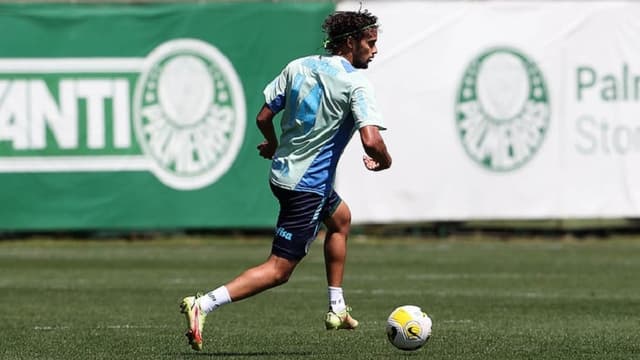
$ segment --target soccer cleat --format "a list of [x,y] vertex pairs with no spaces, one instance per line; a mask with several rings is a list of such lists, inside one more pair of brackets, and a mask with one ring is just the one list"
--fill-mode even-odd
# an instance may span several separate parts
[[180,304],[181,313],[185,314],[185,316],[187,323],[187,331],[185,335],[187,337],[192,348],[197,351],[201,351],[203,347],[202,333],[205,321],[206,314],[201,309],[196,300],[196,299],[202,295],[198,294],[194,296],[185,297]]
[[346,309],[337,313],[331,310],[328,311],[325,318],[325,325],[327,330],[336,330],[341,329],[354,330],[358,325],[358,321],[352,318],[350,314],[352,310],[349,306]]

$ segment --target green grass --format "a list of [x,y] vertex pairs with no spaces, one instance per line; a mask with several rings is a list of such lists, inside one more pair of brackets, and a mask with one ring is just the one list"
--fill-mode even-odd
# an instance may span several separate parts
[[[437,241],[406,241],[357,237],[351,240],[345,285],[346,296],[362,326],[356,331],[325,332],[323,318],[328,303],[320,243],[314,244],[310,254],[297,269],[289,283],[253,298],[226,306],[209,316],[205,332],[205,351],[195,354],[187,345],[178,303],[183,296],[214,288],[246,268],[265,259],[270,247],[268,239],[249,241],[196,238],[165,239],[135,242],[115,241],[54,241],[40,240],[0,242],[0,359],[9,359],[339,359],[608,359],[640,359],[640,241],[631,239],[606,241],[516,241],[512,242],[441,240]],[[419,304],[434,319],[433,337],[425,347],[415,352],[402,352],[391,347],[384,335],[385,319],[393,308],[403,304]]]

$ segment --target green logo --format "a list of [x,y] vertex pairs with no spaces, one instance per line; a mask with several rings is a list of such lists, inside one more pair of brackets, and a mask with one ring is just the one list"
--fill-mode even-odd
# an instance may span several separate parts
[[153,172],[164,182],[175,188],[184,189],[198,188],[211,183],[227,171],[235,158],[242,143],[245,127],[245,110],[244,97],[240,81],[228,60],[215,48],[204,42],[193,39],[182,39],[168,42],[155,49],[147,58],[135,91],[133,116],[137,138],[144,152],[154,160]]
[[542,145],[549,126],[550,111],[548,91],[543,75],[535,62],[516,49],[505,47],[497,47],[483,52],[471,61],[464,73],[456,98],[455,111],[457,132],[467,153],[475,162],[492,171],[505,172],[519,168],[532,159]]

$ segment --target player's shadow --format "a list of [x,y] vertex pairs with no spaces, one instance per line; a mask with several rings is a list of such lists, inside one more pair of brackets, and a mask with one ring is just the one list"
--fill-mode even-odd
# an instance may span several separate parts
[[273,357],[277,357],[308,356],[312,355],[313,353],[309,351],[250,351],[246,352],[202,352],[183,354],[181,354],[185,356],[210,357]]

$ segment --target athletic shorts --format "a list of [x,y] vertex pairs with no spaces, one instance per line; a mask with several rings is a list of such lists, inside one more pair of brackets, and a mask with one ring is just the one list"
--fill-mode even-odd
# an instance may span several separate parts
[[289,190],[270,184],[273,193],[280,203],[280,209],[272,246],[272,254],[291,260],[301,260],[307,253],[310,245],[316,236],[321,222],[332,215],[342,201],[338,194],[333,189],[327,198],[315,193]]

